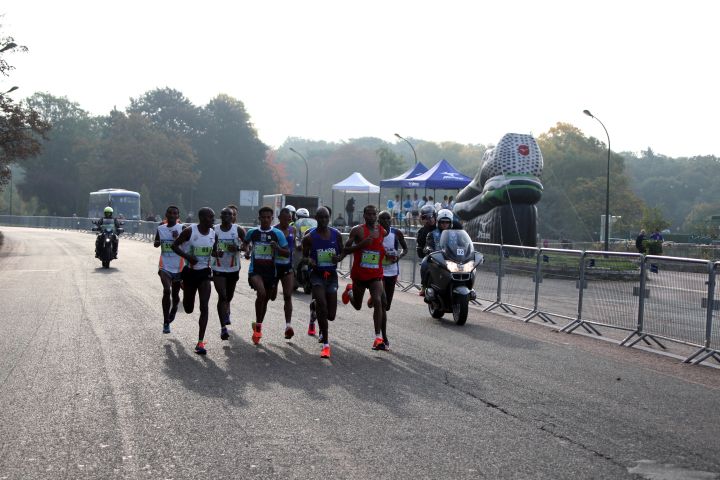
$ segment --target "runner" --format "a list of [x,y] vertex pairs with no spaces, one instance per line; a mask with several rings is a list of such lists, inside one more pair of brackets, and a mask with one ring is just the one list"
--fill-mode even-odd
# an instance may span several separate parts
[[170,325],[174,319],[180,302],[179,293],[181,286],[181,274],[184,264],[184,259],[175,253],[172,248],[172,244],[182,231],[183,227],[178,221],[179,215],[179,208],[171,204],[166,210],[165,217],[167,223],[160,224],[157,228],[154,243],[155,248],[161,247],[158,272],[163,288],[162,304],[163,314],[163,334],[171,334]]
[[[323,345],[321,351],[321,358],[330,358],[330,351],[328,329],[328,320],[333,321],[336,315],[338,282],[337,265],[345,255],[341,254],[342,250],[342,237],[338,230],[328,227],[330,215],[326,207],[319,207],[315,215],[318,225],[302,238],[303,257],[308,258],[311,266],[310,279],[314,299],[311,303],[315,315],[319,324],[320,336]],[[314,321],[311,321],[312,328],[314,333]]]
[[[203,355],[207,353],[204,336],[208,321],[212,271],[210,267],[215,243],[214,212],[209,206],[199,209],[198,216],[198,225],[193,224],[190,228],[184,229],[172,245],[172,250],[178,255],[184,258],[190,264],[182,270],[183,290],[183,306],[186,313],[191,314],[194,309],[196,292],[199,294],[200,310],[198,341],[195,348],[195,353]],[[183,251],[182,245],[188,243],[188,252]]]
[[383,304],[382,298],[383,290],[383,269],[382,264],[385,253],[383,246],[383,241],[385,234],[384,228],[376,224],[377,218],[377,208],[372,205],[367,205],[363,211],[365,223],[355,226],[350,232],[349,237],[345,245],[344,253],[354,253],[351,275],[352,283],[348,284],[342,295],[342,300],[344,304],[351,302],[356,311],[361,309],[364,293],[367,288],[370,292],[374,309],[373,316],[375,337],[372,349],[377,350],[386,350],[382,334]]
[[212,262],[213,282],[218,295],[217,310],[221,328],[221,339],[226,340],[230,337],[227,327],[230,323],[230,303],[234,297],[235,289],[239,276],[240,264],[239,253],[239,247],[245,236],[245,231],[239,226],[233,224],[233,212],[230,207],[226,207],[220,212],[221,223],[215,226],[215,257]]
[[[232,210],[232,224],[237,225],[238,208],[235,204],[230,204],[226,206]],[[227,316],[225,319],[225,326],[231,325],[231,310],[229,302],[227,308]],[[242,228],[243,232],[246,231]]]
[[[383,339],[386,349],[389,349],[390,343],[387,336],[387,312],[390,308],[394,294],[395,288],[399,274],[399,260],[405,256],[409,250],[403,234],[399,229],[390,226],[392,219],[390,212],[384,211],[378,215],[378,222],[385,230],[385,236],[383,240],[383,246],[385,250],[385,256],[383,262],[384,308],[381,329]],[[368,299],[368,307],[373,308],[372,297]]]
[[273,211],[272,207],[264,206],[259,209],[259,218],[260,226],[249,230],[246,235],[243,247],[246,252],[246,257],[251,259],[248,275],[248,281],[250,285],[257,293],[255,304],[256,321],[252,323],[252,342],[257,345],[262,337],[262,324],[266,313],[268,300],[275,298],[277,291],[277,281],[275,259],[277,255],[289,256],[287,240],[281,231],[271,226]]
[[293,252],[295,248],[296,231],[294,226],[290,224],[292,217],[291,211],[286,207],[280,210],[278,218],[279,222],[274,228],[280,230],[285,236],[288,243],[288,249],[289,255],[285,256],[280,254],[276,255],[275,259],[276,275],[278,280],[282,285],[286,326],[285,327],[285,338],[289,340],[294,336],[294,331],[291,325],[291,321],[293,308],[292,303],[292,294],[294,290],[295,278],[293,268]]

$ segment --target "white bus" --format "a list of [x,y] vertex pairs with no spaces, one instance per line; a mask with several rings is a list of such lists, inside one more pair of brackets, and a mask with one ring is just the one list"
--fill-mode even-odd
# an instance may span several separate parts
[[140,199],[140,194],[136,192],[122,189],[112,189],[104,189],[90,193],[89,197],[88,218],[102,218],[104,207],[111,206],[114,211],[113,217],[117,218],[121,216],[126,219],[131,220],[141,220]]

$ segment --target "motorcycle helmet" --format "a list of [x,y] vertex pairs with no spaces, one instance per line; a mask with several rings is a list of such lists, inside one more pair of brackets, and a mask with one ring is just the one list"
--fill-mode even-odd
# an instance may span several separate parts
[[424,205],[420,210],[420,212],[421,218],[426,216],[430,216],[435,217],[436,215],[436,211],[433,205]]
[[108,206],[104,208],[104,215],[107,217],[113,216],[112,215],[114,211],[112,207]]
[[453,213],[448,209],[443,209],[438,212],[437,217],[437,222],[447,221],[451,223],[452,223],[453,219]]
[[296,213],[296,210],[294,206],[290,205],[286,205],[285,208],[286,208],[290,211],[291,215]]
[[301,208],[296,211],[296,216],[299,218],[309,218],[309,211],[305,208]]

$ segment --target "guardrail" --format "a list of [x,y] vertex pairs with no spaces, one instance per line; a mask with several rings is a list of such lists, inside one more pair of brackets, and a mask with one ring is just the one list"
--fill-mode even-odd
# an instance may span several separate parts
[[[485,262],[478,269],[475,286],[478,302],[489,303],[483,310],[488,312],[498,309],[509,315],[525,314],[521,317],[526,323],[537,319],[545,324],[558,325],[560,331],[571,333],[580,327],[592,335],[601,335],[599,327],[628,332],[619,345],[632,347],[640,342],[666,350],[665,340],[692,347],[695,351],[683,361],[697,365],[711,358],[720,362],[720,292],[717,280],[720,262],[688,258],[643,255],[635,253],[573,250],[476,243],[475,248],[484,255]],[[92,219],[72,217],[27,217],[0,215],[0,225],[87,231],[92,228]],[[416,238],[406,236],[409,252],[401,261],[397,287],[405,291],[420,288],[419,260],[416,250]],[[153,241],[158,222],[125,221],[126,236],[142,241]],[[348,277],[352,266],[352,256],[347,256],[338,267],[341,276]]]

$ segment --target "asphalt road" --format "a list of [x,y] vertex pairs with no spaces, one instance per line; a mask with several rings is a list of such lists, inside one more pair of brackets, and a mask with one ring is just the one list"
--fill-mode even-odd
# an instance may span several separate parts
[[172,335],[161,334],[160,285],[156,272],[157,250],[145,242],[121,241],[119,259],[106,271],[93,256],[93,236],[76,232],[4,228],[5,243],[0,250],[0,479],[150,478],[157,479],[238,478],[548,478],[720,478],[720,455],[716,438],[720,427],[720,370],[683,365],[676,360],[580,336],[558,333],[546,328],[474,309],[465,327],[431,319],[417,295],[397,293],[390,313],[391,352],[373,352],[370,311],[340,305],[338,318],[331,326],[332,360],[321,360],[317,341],[305,335],[308,296],[296,293],[294,321],[299,334],[290,342],[283,340],[282,302],[271,303],[261,346],[251,344],[252,296],[243,274],[233,306],[233,336],[221,343],[216,311],[211,309],[207,357],[193,354],[198,315],[178,314]]

